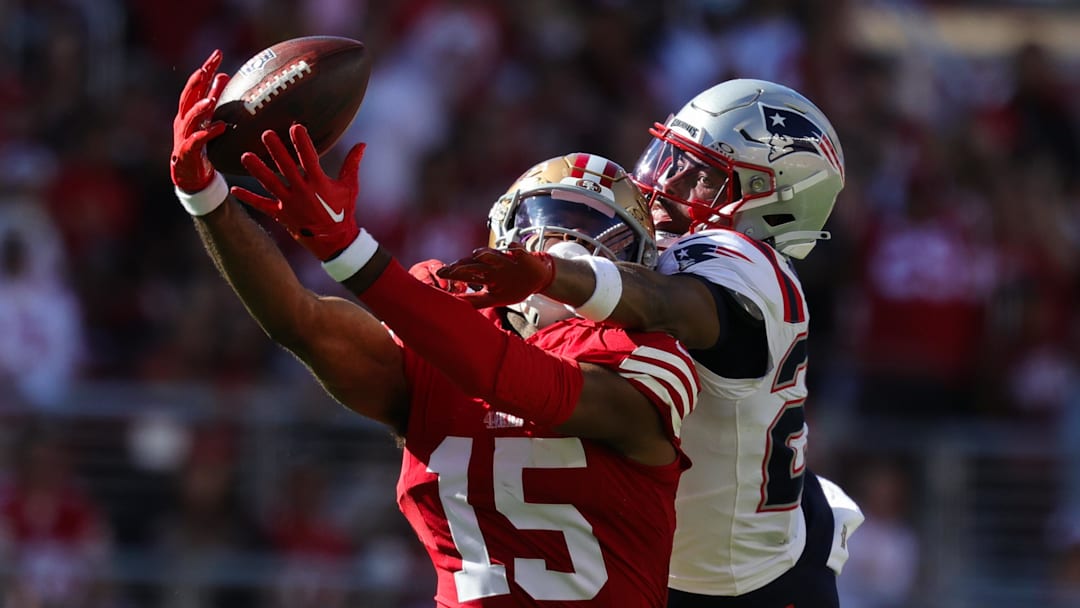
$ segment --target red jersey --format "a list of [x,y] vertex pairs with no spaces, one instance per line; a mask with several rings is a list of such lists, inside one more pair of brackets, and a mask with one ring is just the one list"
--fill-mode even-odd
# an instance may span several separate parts
[[[429,553],[438,575],[436,605],[444,607],[661,607],[666,604],[668,567],[675,525],[674,502],[679,476],[690,465],[683,453],[669,466],[648,466],[632,461],[600,442],[564,435],[491,408],[481,400],[468,397],[434,367],[405,348],[406,373],[413,388],[402,467],[397,490],[399,506]],[[682,418],[694,408],[699,383],[690,357],[674,339],[664,334],[631,333],[573,318],[537,331],[527,342],[578,361],[603,365],[625,377],[653,402],[676,448]]]

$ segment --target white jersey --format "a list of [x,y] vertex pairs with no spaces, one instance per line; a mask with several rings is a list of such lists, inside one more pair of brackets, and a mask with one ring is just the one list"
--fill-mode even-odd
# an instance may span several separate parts
[[800,501],[803,487],[808,429],[802,407],[807,396],[805,377],[809,316],[801,284],[784,257],[767,245],[730,230],[711,230],[684,237],[665,250],[657,269],[664,274],[688,273],[698,275],[733,292],[751,310],[756,307],[764,319],[769,351],[768,370],[764,377],[753,379],[725,379],[696,361],[702,388],[697,408],[683,424],[682,447],[694,464],[681,478],[676,504],[677,524],[668,586],[691,593],[721,596],[741,595],[766,585],[795,564],[806,544],[806,527]]

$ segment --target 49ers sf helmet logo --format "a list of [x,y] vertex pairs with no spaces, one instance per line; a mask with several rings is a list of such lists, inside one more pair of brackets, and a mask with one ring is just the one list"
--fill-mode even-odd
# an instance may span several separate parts
[[584,189],[589,190],[596,193],[602,193],[602,190],[599,184],[591,180],[585,179],[580,179],[574,184],[578,187]]

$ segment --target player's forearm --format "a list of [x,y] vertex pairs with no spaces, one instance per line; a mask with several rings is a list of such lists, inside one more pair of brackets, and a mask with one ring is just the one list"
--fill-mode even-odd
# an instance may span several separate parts
[[555,272],[554,279],[550,285],[543,291],[543,295],[572,306],[580,306],[588,300],[597,285],[593,271],[587,264],[580,260],[553,257]]
[[287,260],[269,235],[252,219],[238,202],[231,198],[208,215],[193,218],[195,226],[207,252],[218,269],[244,304],[251,315],[274,340],[289,347],[301,332],[298,310],[305,300],[313,300],[314,296],[300,283]]
[[561,424],[571,415],[581,393],[583,378],[576,362],[558,357],[510,336],[466,303],[449,294],[417,281],[381,248],[361,270],[342,284],[356,295],[411,348],[455,382],[469,395],[482,398],[503,411],[543,424]]
[[[617,326],[647,331],[667,331],[669,327],[664,310],[665,295],[656,278],[657,274],[637,264],[617,263],[622,286],[622,292],[618,304],[604,322]],[[583,305],[593,294],[597,284],[593,269],[580,258],[572,259],[555,258],[555,280],[542,294],[576,308]]]

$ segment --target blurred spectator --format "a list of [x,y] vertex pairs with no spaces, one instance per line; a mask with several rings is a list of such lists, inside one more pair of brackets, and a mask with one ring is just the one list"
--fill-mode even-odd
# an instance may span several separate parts
[[103,583],[111,553],[109,528],[94,500],[84,489],[73,473],[69,452],[58,437],[33,432],[25,436],[17,447],[15,476],[0,492],[0,555],[5,605],[17,608],[97,608],[108,606],[108,589]]
[[[1015,166],[990,182],[999,185],[989,194],[995,225],[994,243],[998,280],[991,304],[988,349],[995,354],[988,369],[986,391],[980,394],[986,409],[995,413],[1051,425],[1063,414],[1080,362],[1076,356],[1075,331],[1079,284],[1076,279],[1080,263],[1075,254],[1062,244],[1069,243],[1069,203],[1051,167],[1044,165]],[[1014,194],[1000,181],[1019,186]]]
[[269,537],[283,565],[275,576],[276,585],[271,606],[283,608],[340,608],[346,605],[350,560],[352,548],[347,534],[332,523],[325,504],[327,480],[319,465],[304,463],[292,465],[288,471],[278,499],[279,503],[270,519]]
[[254,552],[266,545],[250,510],[242,504],[236,482],[236,447],[230,432],[220,428],[202,429],[192,447],[188,462],[179,475],[177,493],[172,512],[164,513],[158,522],[155,549],[159,553],[161,571],[167,573],[156,606],[163,608],[262,608],[257,587],[252,581],[260,579],[261,565]]
[[[1074,321],[1068,332],[1072,367],[1060,397],[1060,402],[1056,404],[1059,408],[1051,422],[1056,425],[1057,451],[1063,463],[1061,477],[1061,493],[1057,507],[1048,529],[1051,545],[1067,554],[1062,563],[1066,578],[1075,584],[1078,597],[1080,597],[1080,471],[1070,464],[1080,461],[1080,322]],[[1062,538],[1066,540],[1065,547],[1061,543]]]
[[10,387],[7,399],[18,399],[15,403],[7,402],[7,406],[25,404],[39,408],[60,407],[78,373],[84,357],[83,319],[80,305],[68,283],[60,241],[51,220],[31,201],[23,202],[0,201],[0,386]]
[[742,10],[725,34],[722,46],[729,58],[729,68],[725,77],[758,78],[784,84],[801,91],[803,84],[802,71],[805,48],[805,35],[798,10],[801,3],[791,0],[753,0],[742,2]]
[[865,464],[860,471],[852,496],[864,511],[866,520],[849,541],[850,558],[838,580],[841,604],[845,608],[907,608],[915,597],[916,582],[919,571],[919,546],[917,534],[909,519],[911,485],[907,474],[899,463],[886,460]]
[[397,13],[402,22],[398,40],[391,48],[382,49],[378,68],[371,77],[363,108],[345,141],[367,141],[371,152],[361,166],[361,180],[369,228],[394,223],[388,216],[406,213],[417,208],[422,176],[421,169],[428,153],[446,142],[454,114],[482,102],[501,59],[500,53],[505,35],[498,4],[487,0],[412,1]]
[[994,279],[991,253],[980,238],[976,215],[965,213],[964,201],[945,174],[935,167],[912,179],[902,215],[879,215],[864,237],[860,258],[861,324],[853,335],[858,356],[860,390],[857,404],[867,413],[905,418],[955,417],[972,413],[974,406],[971,391],[983,352],[985,310]]
[[[141,209],[137,191],[113,163],[107,152],[114,148],[112,139],[118,131],[107,120],[107,115],[86,113],[87,122],[70,132],[56,173],[45,190],[45,205],[62,238],[67,256],[76,264],[72,274],[77,292],[82,300],[88,323],[94,330],[89,334],[91,369],[107,369],[123,346],[118,343],[124,335],[124,324],[131,320],[132,285],[128,278],[127,266],[134,259],[129,248],[139,225]],[[113,333],[105,328],[117,330]]]
[[1054,169],[1051,179],[1071,185],[1077,181],[1076,169],[1080,166],[1080,140],[1075,103],[1076,83],[1066,81],[1055,63],[1055,58],[1039,43],[1031,42],[1021,46],[1012,58],[1013,92],[1004,105],[985,113],[983,127],[1013,162],[1023,166],[1046,164]]
[[[358,550],[355,555],[354,580],[367,588],[365,597],[372,605],[425,608],[430,607],[435,591],[435,580],[431,563],[424,546],[417,539],[398,510],[394,493],[389,490],[397,484],[400,454],[395,454],[397,458],[380,463],[361,461],[342,478],[343,483],[338,486],[334,501],[337,519],[347,523]],[[410,581],[409,585],[402,585],[400,581]]]
[[1080,539],[1075,531],[1066,540],[1056,554],[1055,566],[1051,583],[1051,597],[1050,608],[1073,608],[1080,604]]

